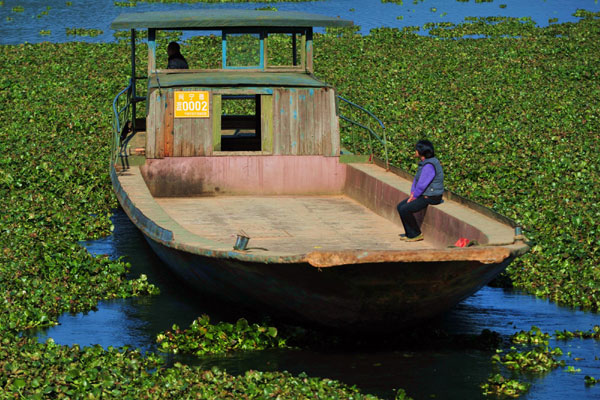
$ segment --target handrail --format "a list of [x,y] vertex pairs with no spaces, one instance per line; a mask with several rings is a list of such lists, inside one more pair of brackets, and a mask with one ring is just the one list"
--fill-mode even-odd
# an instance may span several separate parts
[[[338,95],[337,94],[337,98],[358,109],[367,113],[371,117],[376,120],[382,129],[383,133],[383,140],[370,128],[357,122],[350,119],[340,114],[339,117],[344,120],[365,129],[374,137],[384,146],[384,153],[385,157],[386,169],[389,170],[389,162],[385,126],[381,120],[371,112],[364,108]],[[370,152],[373,152],[372,147]]]
[[[119,158],[121,159],[121,163],[124,169],[128,166],[127,154],[123,155],[123,147],[121,141],[120,134],[123,127],[122,126],[121,119],[122,115],[126,115],[132,100],[130,95],[131,93],[133,83],[133,79],[130,79],[128,86],[116,95],[113,101],[113,140],[111,146],[111,166]],[[124,93],[128,93],[126,104],[119,109],[119,100]],[[122,122],[125,123],[126,119]]]
[[337,96],[338,98],[355,107],[365,112],[375,119],[384,130],[385,128],[385,127],[382,121],[372,113],[364,108],[342,97],[338,95]]

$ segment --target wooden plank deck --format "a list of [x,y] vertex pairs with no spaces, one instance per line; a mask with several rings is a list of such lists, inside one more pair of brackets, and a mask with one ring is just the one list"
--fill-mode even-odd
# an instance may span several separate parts
[[281,253],[306,253],[316,250],[409,250],[434,249],[433,245],[426,241],[409,243],[399,240],[398,234],[403,233],[403,228],[386,219],[379,216],[359,203],[342,194],[329,196],[231,196],[176,198],[156,198],[155,200],[168,215],[185,229],[195,234],[213,241],[231,245],[235,243],[237,233],[241,230],[245,231],[251,239],[248,246],[252,251],[267,251]]

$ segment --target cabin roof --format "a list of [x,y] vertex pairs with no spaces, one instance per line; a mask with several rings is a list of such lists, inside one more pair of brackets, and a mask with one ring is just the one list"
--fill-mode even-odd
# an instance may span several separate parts
[[[325,87],[329,85],[317,79],[313,76],[305,73],[283,72],[271,72],[225,71],[205,71],[201,72],[192,72],[159,74],[158,79],[161,87],[192,86],[265,86],[318,87]],[[156,75],[151,75],[149,81],[149,87],[158,87]]]
[[182,10],[161,11],[120,14],[111,24],[111,29],[142,29],[146,28],[167,29],[215,29],[245,27],[340,27],[353,25],[352,21],[315,14],[291,11],[237,10],[228,9],[194,10]]

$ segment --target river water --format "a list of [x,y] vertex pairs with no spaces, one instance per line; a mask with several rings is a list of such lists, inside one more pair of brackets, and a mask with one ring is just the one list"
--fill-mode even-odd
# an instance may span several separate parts
[[[462,23],[467,16],[485,17],[490,16],[530,17],[540,26],[547,26],[550,19],[558,19],[558,22],[573,22],[579,20],[571,15],[578,9],[585,9],[591,11],[600,11],[600,5],[597,0],[496,0],[492,2],[477,3],[473,0],[466,2],[451,0],[406,0],[395,3],[383,3],[379,0],[323,0],[321,1],[282,3],[270,3],[279,10],[310,12],[349,19],[361,27],[361,33],[366,34],[374,27],[390,27],[421,26],[429,22],[443,22]],[[115,40],[109,25],[120,13],[131,12],[154,11],[173,9],[200,9],[233,8],[253,9],[266,6],[266,3],[202,3],[188,4],[166,3],[137,3],[137,7],[116,7],[113,0],[71,0],[72,5],[68,6],[66,0],[4,0],[4,5],[0,7],[0,44],[17,44],[25,42],[35,43],[44,41],[61,42],[74,40],[96,42],[107,42]],[[93,38],[67,36],[66,28],[100,29],[104,33]],[[18,6],[24,7],[22,12],[16,12],[12,9]],[[40,34],[41,31],[49,31],[49,34]]]
[[[456,346],[454,342],[433,338],[430,343],[394,342],[373,346],[350,347],[346,345],[324,347],[312,346],[306,350],[275,350],[239,353],[225,356],[185,359],[186,362],[207,367],[217,366],[233,374],[242,373],[249,369],[280,371],[286,370],[295,374],[305,372],[310,376],[327,377],[357,386],[365,393],[375,394],[385,398],[393,398],[393,388],[404,388],[414,399],[476,399],[482,397],[479,386],[493,371],[490,350],[479,350],[473,346]],[[100,302],[97,311],[71,315],[65,314],[59,318],[60,325],[38,332],[39,341],[44,341],[51,337],[59,344],[101,345],[105,347],[127,345],[154,352],[156,334],[171,327],[175,323],[185,328],[198,316],[206,312],[214,323],[221,320],[234,321],[241,316],[250,317],[239,310],[221,306],[218,302],[200,298],[169,274],[123,211],[118,209],[113,217],[115,228],[112,236],[83,244],[92,254],[107,254],[114,258],[122,256],[132,264],[132,276],[145,275],[162,290],[159,296]],[[549,333],[562,329],[587,331],[600,322],[599,315],[562,307],[541,299],[514,291],[485,287],[427,328],[440,331],[452,338],[465,334],[479,334],[484,328],[496,331],[506,340],[513,333],[536,326]],[[564,350],[564,361],[582,371],[570,374],[561,367],[543,376],[526,376],[518,378],[533,383],[530,391],[523,399],[600,399],[600,387],[584,387],[584,375],[600,377],[600,341],[578,339],[565,342],[551,340],[550,345]],[[323,333],[324,342],[332,339]]]
[[[187,360],[206,367],[217,366],[235,374],[251,369],[287,371],[336,379],[385,398],[393,397],[393,388],[402,387],[415,399],[476,399],[482,397],[479,386],[493,370],[490,358],[493,352],[458,346],[434,339],[431,345],[400,343],[354,348],[335,346],[325,349],[263,351]],[[233,321],[240,317],[250,317],[242,311],[225,307],[209,299],[199,298],[168,274],[141,235],[120,209],[114,215],[115,232],[109,237],[84,244],[93,254],[108,254],[112,257],[124,257],[132,263],[132,275],[146,274],[161,290],[160,296],[100,302],[97,311],[59,317],[60,325],[38,332],[39,341],[44,341],[51,337],[59,344],[118,346],[128,345],[153,352],[156,334],[176,324],[186,328],[199,314],[208,313],[214,322],[221,320]],[[577,9],[600,11],[598,0],[496,0],[490,3],[460,2],[453,0],[405,0],[403,4],[383,3],[377,0],[325,0],[306,3],[273,3],[277,9],[312,12],[354,20],[364,34],[377,27],[421,26],[428,22],[462,22],[466,16],[495,16],[530,17],[540,26],[548,25],[550,19],[558,18],[558,22],[577,21],[572,15]],[[121,12],[153,11],[180,8],[242,8],[251,9],[267,5],[263,3],[193,4],[138,3],[134,8],[115,7],[112,0],[72,0],[68,7],[65,0],[5,0],[0,7],[0,44],[34,43],[44,41],[60,42],[74,40],[105,43],[114,40],[109,24]],[[561,307],[547,301],[513,291],[486,287],[442,317],[430,327],[453,337],[464,334],[479,334],[484,328],[496,331],[505,338],[520,330],[528,330],[534,325],[549,333],[559,330],[588,330],[600,322],[598,315]],[[533,384],[525,399],[600,399],[600,387],[585,387],[583,377],[588,374],[600,379],[600,344],[593,340],[573,340],[566,342],[551,341],[549,345],[563,349],[565,362],[582,371],[569,373],[560,368],[542,376],[519,377]],[[104,33],[94,38],[66,36],[66,28],[101,29]],[[12,11],[15,6],[23,6],[23,12]],[[41,30],[50,31],[48,35],[40,35]]]

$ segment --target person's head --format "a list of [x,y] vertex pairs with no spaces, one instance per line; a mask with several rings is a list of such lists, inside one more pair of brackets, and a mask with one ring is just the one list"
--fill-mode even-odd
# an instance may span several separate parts
[[180,54],[180,45],[176,42],[172,41],[174,42],[170,42],[167,47],[167,54],[170,56]]
[[419,157],[424,157],[425,159],[430,158],[435,156],[433,143],[428,140],[419,140],[416,145],[415,148],[417,153]]

